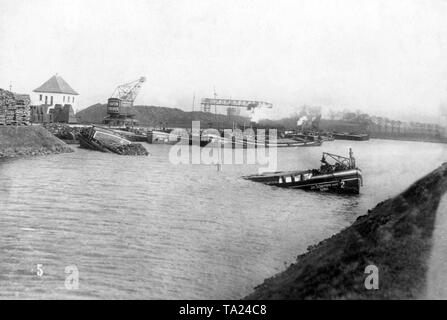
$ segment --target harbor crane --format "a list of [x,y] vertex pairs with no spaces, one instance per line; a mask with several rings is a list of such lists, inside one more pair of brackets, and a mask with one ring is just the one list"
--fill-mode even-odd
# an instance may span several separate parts
[[133,115],[130,115],[123,111],[132,106],[143,84],[146,80],[145,76],[131,82],[124,84],[118,86],[115,90],[112,95],[108,100],[107,107],[107,112],[108,116],[104,120],[105,124],[120,126],[125,125],[132,125],[136,123],[136,120],[133,119]]

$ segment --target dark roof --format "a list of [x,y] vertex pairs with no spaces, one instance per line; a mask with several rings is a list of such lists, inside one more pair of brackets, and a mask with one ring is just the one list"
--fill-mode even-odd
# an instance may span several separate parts
[[68,84],[64,79],[56,74],[43,84],[39,87],[32,91],[37,92],[58,93],[67,94],[78,95],[78,93],[73,89]]

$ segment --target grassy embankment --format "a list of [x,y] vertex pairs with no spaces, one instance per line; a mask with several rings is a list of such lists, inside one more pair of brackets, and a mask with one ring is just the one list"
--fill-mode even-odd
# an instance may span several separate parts
[[[296,263],[291,265],[287,270],[267,280],[245,299],[415,299],[420,298],[425,288],[425,280],[428,267],[427,263],[432,245],[432,236],[437,209],[441,198],[447,189],[447,162],[442,166],[413,184],[407,190],[395,197],[380,203],[366,215],[360,217],[351,226],[311,248],[305,254],[298,256]],[[379,271],[379,290],[366,290],[364,283],[367,276],[364,268],[369,265],[376,265]]]
[[63,142],[54,136],[41,126],[0,126],[0,158],[5,157],[30,156],[42,155],[60,153],[73,152],[73,150]]

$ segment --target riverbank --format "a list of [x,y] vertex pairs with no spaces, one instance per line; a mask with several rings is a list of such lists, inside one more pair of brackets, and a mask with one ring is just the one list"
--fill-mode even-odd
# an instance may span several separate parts
[[423,142],[436,143],[442,143],[447,144],[447,138],[440,137],[436,138],[413,137],[404,136],[388,135],[390,136],[384,135],[380,135],[376,133],[371,133],[369,138],[376,139],[390,140],[405,141]]
[[[298,257],[296,262],[285,271],[267,280],[255,289],[246,299],[419,299],[425,290],[427,272],[437,208],[441,198],[447,190],[447,162],[443,165],[426,176],[412,184],[407,190],[395,197],[380,203],[366,215],[359,217],[350,227],[310,248],[308,252]],[[379,283],[379,290],[366,290],[365,285],[365,269],[369,264],[378,267]]]
[[33,156],[62,153],[73,152],[71,148],[53,135],[41,126],[0,126],[0,158],[10,157]]

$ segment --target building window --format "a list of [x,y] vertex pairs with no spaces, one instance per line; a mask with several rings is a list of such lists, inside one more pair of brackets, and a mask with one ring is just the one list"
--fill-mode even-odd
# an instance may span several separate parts
[[65,102],[65,96],[63,96],[63,102]]
[[53,105],[53,96],[51,96],[51,104],[49,105]]
[[43,101],[42,100],[43,97],[41,93],[39,96],[39,101]]
[[48,104],[48,96],[45,96],[45,105]]
[[74,97],[72,97],[72,101],[74,104]]

